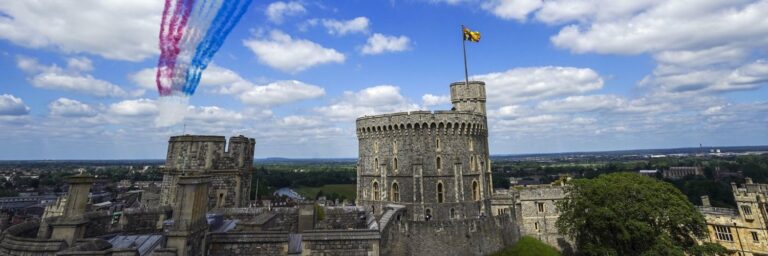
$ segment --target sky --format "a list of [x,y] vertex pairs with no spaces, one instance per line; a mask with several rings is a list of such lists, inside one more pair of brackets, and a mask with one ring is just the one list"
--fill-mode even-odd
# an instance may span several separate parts
[[163,0],[38,0],[34,1],[0,1],[0,159],[164,159],[169,136],[182,134],[243,135],[257,139],[255,157],[325,158],[357,156],[356,117],[400,111],[450,109],[449,83],[464,80],[461,24],[481,33],[481,42],[466,44],[470,78],[487,82],[490,154],[510,154],[710,146],[767,145],[768,137],[768,0],[526,0],[254,1],[206,69],[197,92],[190,97],[183,122],[169,127],[158,126],[155,120],[164,107],[159,101],[154,76],[159,54],[158,40]]

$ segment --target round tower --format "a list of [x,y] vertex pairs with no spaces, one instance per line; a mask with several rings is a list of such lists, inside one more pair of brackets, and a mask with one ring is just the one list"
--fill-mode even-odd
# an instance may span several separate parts
[[473,82],[469,85],[453,83],[451,86],[455,109],[448,111],[416,111],[361,117],[356,121],[359,144],[359,154],[357,170],[357,204],[367,207],[378,215],[387,204],[398,204],[406,206],[410,219],[418,221],[475,218],[489,214],[492,190],[485,110],[484,86],[483,82]]
[[486,105],[485,107],[486,100],[485,83],[481,81],[469,81],[469,83],[463,82],[455,82],[450,85],[451,95],[451,101],[455,110],[460,111],[467,111],[479,113],[486,115]]

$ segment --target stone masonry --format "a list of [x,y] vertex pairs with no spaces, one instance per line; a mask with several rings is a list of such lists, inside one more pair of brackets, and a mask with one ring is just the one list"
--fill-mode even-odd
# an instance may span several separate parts
[[488,147],[487,121],[485,113],[485,83],[472,80],[468,85],[463,82],[450,84],[453,109],[448,111],[415,111],[362,117],[357,119],[357,134],[359,141],[359,155],[357,169],[357,204],[367,207],[378,215],[387,204],[393,203],[406,206],[410,220],[442,220],[472,218],[489,215],[492,185]]
[[164,175],[161,190],[161,205],[172,206],[176,201],[176,190],[179,177],[186,175],[211,175],[212,186],[209,190],[209,209],[228,207],[240,207],[248,205],[251,186],[253,159],[255,140],[244,136],[230,137],[228,145],[224,136],[183,135],[170,137],[166,162],[163,171]]

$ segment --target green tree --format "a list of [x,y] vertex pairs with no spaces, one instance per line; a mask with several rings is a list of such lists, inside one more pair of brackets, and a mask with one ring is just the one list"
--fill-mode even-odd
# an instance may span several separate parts
[[614,173],[601,175],[594,179],[578,179],[572,181],[572,186],[567,187],[568,196],[557,204],[561,214],[557,222],[558,231],[574,239],[580,254],[587,255],[684,255],[688,253],[694,255],[719,255],[721,246],[709,243],[701,246],[695,241],[705,237],[707,230],[704,218],[679,190],[670,184],[633,173]]

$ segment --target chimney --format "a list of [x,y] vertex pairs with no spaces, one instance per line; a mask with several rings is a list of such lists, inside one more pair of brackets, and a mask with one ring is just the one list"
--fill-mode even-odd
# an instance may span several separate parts
[[85,231],[85,226],[88,221],[84,216],[88,201],[88,197],[92,184],[95,179],[89,175],[81,173],[77,175],[68,177],[69,188],[67,196],[67,200],[62,217],[51,224],[53,230],[51,234],[51,239],[56,239],[65,240],[70,247],[78,239],[83,238]]
[[750,177],[746,177],[745,179],[745,183],[748,184],[753,184],[753,182],[751,178]]
[[710,201],[709,196],[705,195],[703,196],[701,196],[702,206],[705,207],[711,207],[711,205]]

